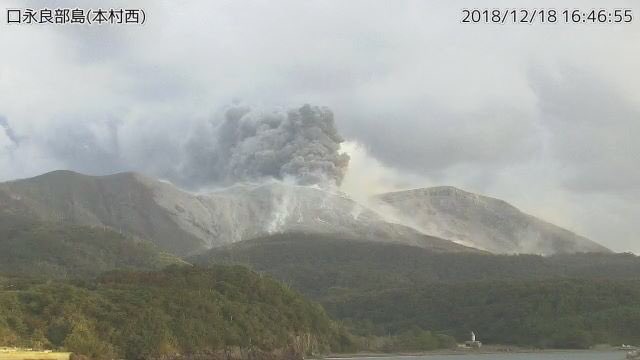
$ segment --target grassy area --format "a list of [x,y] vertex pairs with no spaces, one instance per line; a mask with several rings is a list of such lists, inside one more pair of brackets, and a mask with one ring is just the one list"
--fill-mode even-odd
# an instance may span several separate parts
[[4,352],[0,351],[0,360],[68,360],[70,357],[70,353],[56,352],[49,352],[27,351],[18,351]]

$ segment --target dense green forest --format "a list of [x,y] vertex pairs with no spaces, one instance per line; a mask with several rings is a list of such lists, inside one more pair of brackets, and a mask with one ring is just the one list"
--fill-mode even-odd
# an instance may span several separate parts
[[528,347],[549,348],[588,348],[597,344],[640,344],[640,281],[570,280],[532,280],[526,281],[485,281],[469,283],[434,283],[415,288],[363,292],[355,295],[325,299],[323,303],[329,313],[352,324],[351,328],[356,334],[398,334],[409,328],[418,327],[453,336],[458,339],[465,339],[472,330],[479,334],[481,341],[492,344],[510,344]]
[[[0,275],[0,327],[0,344],[66,350],[92,357],[158,358],[200,353],[213,358],[229,354],[242,359],[258,354],[260,358],[291,356],[295,359],[305,353],[372,351],[418,351],[455,347],[456,342],[466,340],[473,329],[485,343],[547,348],[585,348],[600,343],[640,343],[640,258],[630,254],[580,254],[545,257],[532,255],[505,256],[482,253],[445,253],[397,244],[352,241],[330,236],[289,234],[242,242],[183,260],[159,251],[151,244],[104,229],[34,222],[23,216],[10,221],[0,217]],[[323,306],[317,305],[296,294],[296,290]]]
[[134,239],[105,228],[96,228],[39,222],[23,216],[5,216],[0,216],[0,273],[38,277],[59,278],[95,277],[106,271],[117,269],[160,269],[171,264],[184,263],[179,258],[159,251],[149,242]]
[[460,340],[466,339],[470,330],[477,331],[485,342],[540,347],[583,348],[599,343],[640,343],[640,258],[630,254],[580,254],[545,257],[532,255],[447,254],[402,245],[347,241],[334,237],[290,234],[240,243],[189,259],[198,264],[227,263],[244,264],[256,270],[270,274],[322,304],[332,316],[345,322],[353,333],[362,336],[402,335],[410,331],[430,331],[434,334],[452,336]]
[[242,267],[225,267],[217,266],[207,269],[184,266],[172,266],[162,271],[152,272],[121,271],[106,273],[94,281],[58,282],[38,282],[5,277],[0,280],[0,344],[40,348],[63,349],[94,358],[125,358],[129,359],[169,357],[180,354],[217,354],[242,352],[245,358],[250,354],[287,354],[296,358],[305,353],[353,350],[349,336],[330,320],[320,306],[311,303],[275,281],[261,276]]
[[346,240],[335,236],[304,234],[283,234],[234,244],[223,248],[216,248],[205,254],[189,258],[189,262],[201,265],[214,264],[244,264],[258,271],[267,272],[313,298],[320,299],[337,293],[412,287],[427,283],[461,283],[482,281],[511,280],[574,279],[594,279],[627,280],[640,279],[640,257],[630,254],[614,254],[600,253],[561,255],[546,257],[534,255],[495,255],[487,253],[443,253],[405,245]]

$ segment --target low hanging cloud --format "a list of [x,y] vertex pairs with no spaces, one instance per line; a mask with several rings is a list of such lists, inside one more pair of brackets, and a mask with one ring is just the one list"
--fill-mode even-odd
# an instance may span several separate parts
[[301,185],[321,184],[326,185],[340,185],[345,175],[349,161],[349,156],[339,151],[343,138],[339,135],[335,126],[333,114],[329,108],[306,105],[284,112],[259,113],[245,106],[235,106],[227,110],[221,123],[208,131],[197,129],[196,135],[186,143],[185,162],[180,170],[182,181],[194,186],[213,184],[227,185],[245,181],[259,181],[266,178],[284,179],[291,178]]

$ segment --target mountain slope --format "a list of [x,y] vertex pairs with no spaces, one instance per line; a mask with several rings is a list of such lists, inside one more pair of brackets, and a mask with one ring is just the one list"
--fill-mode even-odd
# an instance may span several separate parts
[[284,233],[335,234],[345,238],[398,243],[428,248],[437,247],[451,251],[475,251],[449,241],[425,235],[407,226],[388,222],[383,217],[359,204],[343,194],[306,186],[287,185],[281,182],[274,181],[259,185],[241,184],[204,194],[194,195],[183,192],[167,183],[156,182],[148,185],[153,189],[157,202],[167,210],[183,230],[190,232],[208,241],[208,246],[212,247],[260,237],[271,234]]
[[342,194],[311,187],[289,185],[275,181],[259,185],[242,184],[201,194],[190,193],[179,189],[171,184],[131,173],[125,173],[100,177],[88,176],[66,171],[57,171],[33,178],[0,184],[0,199],[2,212],[26,214],[40,220],[88,226],[103,226],[144,239],[152,241],[162,249],[181,256],[197,253],[213,247],[275,233],[302,231],[310,233],[335,234],[372,241],[395,242],[428,248],[436,246],[454,251],[472,250],[451,242],[425,235],[409,227],[388,222],[378,214],[364,207]]
[[473,251],[465,245],[497,253],[537,253],[544,254],[609,251],[603,247],[587,239],[523,213],[505,202],[469,193],[450,187],[414,190],[380,195],[375,200],[382,208],[366,207],[338,191],[310,186],[300,186],[274,181],[257,184],[241,184],[197,194],[184,191],[171,184],[133,173],[124,173],[101,177],[89,176],[66,171],[56,171],[33,178],[0,184],[0,214],[17,214],[42,221],[107,228],[155,243],[161,249],[183,257],[199,253],[214,247],[279,233],[333,234],[344,238],[394,243],[453,251]]
[[593,252],[610,252],[606,248],[586,238],[522,212],[504,201],[471,193],[452,187],[436,187],[395,192],[380,195],[374,198],[385,206],[390,207],[398,219],[428,234],[497,253],[532,253],[548,255],[558,253]]
[[433,333],[453,335],[459,340],[466,340],[470,331],[476,331],[484,342],[495,344],[511,344],[529,347],[584,348],[600,343],[616,344],[637,342],[640,338],[640,308],[638,301],[640,294],[640,257],[630,254],[588,253],[545,256],[535,255],[499,255],[484,253],[457,253],[433,251],[399,244],[371,243],[318,235],[298,234],[283,234],[252,241],[245,241],[211,250],[207,253],[190,258],[190,262],[203,265],[220,264],[243,264],[255,270],[269,274],[322,304],[330,314],[339,319],[354,333],[364,336],[374,334],[385,337],[401,335],[410,329],[428,330]]
[[1,216],[0,221],[0,273],[15,275],[24,275],[36,277],[59,278],[92,278],[103,272],[116,269],[159,269],[171,264],[185,263],[178,258],[158,251],[156,247],[145,241],[136,240],[107,229],[82,226],[37,222],[27,218],[16,216]]
[[183,230],[178,226],[162,207],[158,206],[150,189],[142,183],[138,174],[124,173],[101,177],[88,176],[68,171],[56,171],[33,178],[8,182],[0,184],[0,199],[9,199],[11,202],[1,204],[4,213],[17,212],[33,216],[37,219],[44,221],[90,226],[105,226],[117,231],[153,241],[163,249],[181,255],[204,249],[204,244],[202,240]]
[[363,291],[399,288],[415,288],[425,284],[443,282],[458,283],[486,281],[537,280],[559,278],[630,280],[640,280],[640,257],[628,254],[593,253],[544,256],[536,255],[497,255],[484,252],[454,252],[420,248],[399,244],[362,242],[335,236],[287,233],[275,235],[212,249],[206,253],[188,258],[188,262],[205,266],[213,264],[240,264],[248,266],[255,270],[268,273],[314,299],[321,300],[329,298],[338,293],[358,293]]

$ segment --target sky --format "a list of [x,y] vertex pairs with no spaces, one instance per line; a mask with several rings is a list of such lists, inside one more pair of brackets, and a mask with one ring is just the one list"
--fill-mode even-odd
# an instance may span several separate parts
[[[175,1],[22,1],[2,0],[0,18],[0,181],[23,178],[62,168],[96,175],[133,170],[171,180],[196,137],[206,147],[209,130],[231,105],[240,103],[257,111],[284,110],[310,104],[330,108],[342,139],[341,150],[352,157],[341,188],[360,200],[379,192],[447,184],[505,200],[522,210],[586,236],[618,251],[640,252],[640,58],[640,4],[636,1],[563,1],[562,8],[630,8],[638,18],[630,24],[463,24],[461,9],[482,6],[493,8],[558,8],[558,1],[255,0]],[[144,26],[6,25],[6,8],[79,8],[115,7],[142,8],[148,15]]]

